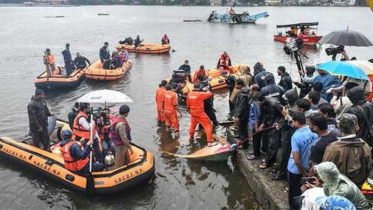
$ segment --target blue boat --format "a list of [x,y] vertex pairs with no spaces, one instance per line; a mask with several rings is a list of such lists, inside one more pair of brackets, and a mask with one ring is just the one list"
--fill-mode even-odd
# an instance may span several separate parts
[[234,23],[240,24],[243,23],[255,23],[257,19],[264,18],[269,17],[268,12],[258,13],[260,14],[251,15],[247,12],[243,12],[242,14],[235,14],[235,12],[231,10],[229,13],[222,14],[218,14],[216,10],[212,11],[207,21],[210,22],[215,22]]

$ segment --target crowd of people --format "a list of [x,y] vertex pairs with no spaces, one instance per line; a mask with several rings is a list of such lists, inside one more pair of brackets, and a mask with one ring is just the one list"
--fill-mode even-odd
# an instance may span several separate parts
[[[368,209],[367,201],[359,190],[368,177],[372,167],[371,147],[373,146],[373,105],[370,101],[372,86],[370,81],[363,81],[347,77],[338,77],[331,74],[314,66],[307,66],[305,70],[301,75],[301,83],[294,82],[284,66],[277,67],[277,73],[280,79],[277,84],[273,74],[265,70],[263,63],[259,62],[254,65],[254,74],[252,75],[249,68],[245,69],[248,73],[243,77],[231,74],[226,77],[226,82],[230,93],[229,104],[230,113],[234,120],[234,124],[231,129],[239,140],[236,145],[238,148],[247,149],[251,139],[253,148],[248,160],[261,159],[260,169],[270,168],[273,180],[287,180],[290,209],[299,209],[301,204],[297,198],[313,188],[323,188],[319,196],[341,196],[346,198],[358,209]],[[194,82],[194,88],[186,97],[186,104],[190,117],[189,135],[192,140],[196,125],[200,124],[206,132],[208,146],[214,145],[211,136],[216,119],[208,114],[211,108],[203,102],[212,99],[213,95],[203,66],[196,70],[194,78],[190,78],[190,61],[186,60],[176,73],[184,75],[183,80]],[[156,92],[157,109],[159,122],[164,122],[168,130],[172,127],[179,138],[179,128],[177,112],[181,114],[178,107],[177,93],[179,81],[172,79],[169,83],[163,80]],[[217,67],[231,66],[230,57],[223,53]],[[323,178],[330,174],[339,178],[331,179]],[[282,148],[281,158],[277,160],[277,152]]]
[[[119,168],[130,163],[130,154],[134,154],[130,143],[132,139],[130,125],[126,119],[131,109],[126,105],[120,106],[118,115],[111,115],[109,109],[105,109],[97,114],[93,113],[89,103],[75,103],[74,107],[68,115],[70,130],[64,130],[61,132],[62,140],[59,144],[60,150],[65,162],[65,168],[80,175],[86,175],[89,171],[89,154],[91,146],[94,155],[92,161],[93,171],[101,171],[109,165],[104,161],[104,157],[109,154],[114,156],[114,164],[113,169]],[[52,116],[44,100],[44,91],[40,89],[36,89],[35,94],[27,107],[29,119],[29,124],[34,146],[49,151],[53,152],[50,142],[50,133],[48,133],[48,117]]]

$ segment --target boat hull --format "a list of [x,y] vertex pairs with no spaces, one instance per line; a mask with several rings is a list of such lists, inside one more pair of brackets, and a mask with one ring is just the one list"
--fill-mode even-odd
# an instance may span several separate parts
[[131,69],[132,65],[131,61],[130,61],[123,63],[122,67],[121,67],[114,69],[103,69],[102,64],[100,60],[95,61],[91,66],[89,66],[85,72],[85,75],[87,79],[102,81],[107,81],[118,80],[124,77],[128,72]]
[[[322,37],[323,36],[304,36],[303,38],[299,38],[303,40],[303,45],[316,45],[318,42]],[[285,43],[294,39],[294,37],[282,36],[278,35],[274,35],[274,40],[277,41]]]
[[[77,191],[85,193],[93,193],[86,190],[87,180],[86,176],[81,176],[65,169],[62,157],[52,153],[34,147],[25,143],[19,142],[7,137],[2,137],[0,140],[0,157],[9,159],[16,163],[30,168],[41,173],[46,176],[51,178]],[[154,158],[152,154],[144,149],[136,145],[132,146],[144,156],[139,160],[134,160],[131,164],[112,171],[92,172],[94,193],[99,194],[108,194],[120,192],[134,186],[137,186],[142,183],[146,183],[153,176],[155,171],[154,165]]]
[[80,84],[83,80],[85,77],[85,70],[87,69],[77,69],[72,72],[69,77],[64,77],[59,75],[57,76],[47,77],[46,71],[45,71],[35,79],[34,83],[36,88],[43,89],[54,90],[59,89],[74,88],[80,85]]
[[168,44],[163,45],[159,44],[143,43],[138,46],[140,47],[135,48],[135,45],[121,44],[116,45],[117,50],[122,49],[123,46],[128,52],[136,53],[149,54],[165,54],[170,52],[171,46]]

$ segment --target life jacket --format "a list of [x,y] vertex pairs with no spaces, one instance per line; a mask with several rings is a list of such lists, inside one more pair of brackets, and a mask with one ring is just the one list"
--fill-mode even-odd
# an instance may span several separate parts
[[71,171],[75,172],[80,170],[84,168],[89,162],[89,158],[87,157],[84,159],[80,159],[76,160],[71,156],[70,151],[71,146],[76,143],[82,149],[84,149],[83,145],[80,144],[80,142],[77,142],[72,140],[60,148],[62,149],[61,150],[62,156],[64,160],[64,164],[65,168]]
[[48,64],[46,63],[47,61],[49,65],[54,65],[55,63],[55,59],[53,54],[50,54],[46,56],[44,54],[44,58],[43,56],[45,64]]
[[116,129],[116,127],[117,123],[122,122],[124,123],[126,128],[125,132],[126,132],[127,139],[131,142],[132,138],[131,137],[131,129],[128,122],[125,118],[118,117],[116,116],[112,116],[111,121],[110,132],[111,138],[113,142],[116,146],[123,145],[123,143],[119,133]]
[[85,113],[81,111],[80,111],[76,117],[75,117],[73,125],[73,135],[75,135],[77,137],[84,138],[88,140],[90,139],[90,130],[86,130],[84,127],[79,124],[79,119],[82,117],[86,118],[88,122],[88,115]]
[[228,67],[230,58],[228,54],[227,55],[225,58],[223,55],[221,55],[219,63],[219,66],[221,66],[225,68],[226,68]]
[[205,69],[201,70],[203,69],[200,69],[196,70],[196,71],[194,75],[193,82],[197,81],[198,75],[201,75],[206,76],[206,70]]

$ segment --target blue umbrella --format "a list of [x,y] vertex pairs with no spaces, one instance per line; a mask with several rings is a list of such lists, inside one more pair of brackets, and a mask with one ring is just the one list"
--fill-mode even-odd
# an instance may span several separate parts
[[334,75],[345,76],[357,79],[366,80],[370,80],[364,71],[364,70],[357,66],[347,62],[339,61],[330,61],[317,66],[317,69],[320,69],[329,72],[329,73]]

